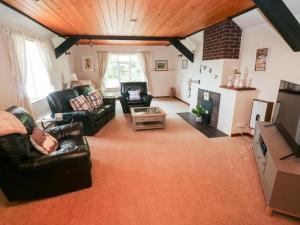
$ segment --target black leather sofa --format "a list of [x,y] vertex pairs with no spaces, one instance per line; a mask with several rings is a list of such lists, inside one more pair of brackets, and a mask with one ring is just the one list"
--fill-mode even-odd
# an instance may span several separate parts
[[[122,83],[121,84],[121,95],[119,98],[119,99],[121,103],[122,109],[124,113],[130,113],[130,107],[149,107],[151,103],[153,97],[152,96],[147,94],[147,83],[145,82],[124,82]],[[141,99],[139,100],[129,100],[129,95],[128,91],[131,90],[140,90]]]
[[73,98],[78,97],[76,96],[82,95],[87,96],[91,89],[88,85],[80,86],[70,89],[53,92],[48,95],[47,100],[53,117],[57,113],[63,113],[63,120],[56,123],[59,125],[68,124],[72,121],[77,122],[82,122],[83,126],[83,134],[86,136],[92,136],[112,119],[115,115],[115,98],[103,98],[104,104],[100,107],[96,109],[89,111],[74,111],[71,106],[69,101]]
[[0,137],[0,187],[3,192],[9,201],[19,201],[30,200],[49,197],[89,187],[92,185],[91,174],[91,165],[89,148],[86,140],[82,135],[82,127],[80,123],[74,123],[71,125],[66,125],[50,129],[48,132],[59,140],[60,149],[48,155],[43,155],[33,148],[30,142],[29,136],[37,124],[23,108],[14,106],[6,110],[16,116],[25,126],[28,134],[24,135],[16,134],[5,135]]

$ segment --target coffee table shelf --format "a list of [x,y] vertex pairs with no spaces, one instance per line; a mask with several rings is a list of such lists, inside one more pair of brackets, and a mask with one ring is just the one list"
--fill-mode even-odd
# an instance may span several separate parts
[[131,112],[133,123],[133,127],[135,131],[139,130],[156,129],[165,129],[166,119],[166,114],[161,108],[157,107],[133,107],[132,109],[131,107]]

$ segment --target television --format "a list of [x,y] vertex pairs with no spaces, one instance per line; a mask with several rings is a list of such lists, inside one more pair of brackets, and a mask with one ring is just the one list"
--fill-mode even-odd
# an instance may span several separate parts
[[286,81],[282,80],[280,83],[280,85],[273,115],[273,120],[274,124],[277,128],[291,149],[293,153],[288,156],[295,155],[296,157],[300,157],[300,85]]

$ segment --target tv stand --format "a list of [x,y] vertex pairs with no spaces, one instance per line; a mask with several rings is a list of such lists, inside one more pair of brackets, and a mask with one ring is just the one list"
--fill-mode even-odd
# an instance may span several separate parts
[[253,139],[253,150],[257,165],[266,201],[267,205],[267,215],[272,215],[273,210],[300,218],[300,158],[290,157],[285,160],[279,160],[283,157],[292,154],[293,152],[277,128],[270,123],[264,122],[257,122]]

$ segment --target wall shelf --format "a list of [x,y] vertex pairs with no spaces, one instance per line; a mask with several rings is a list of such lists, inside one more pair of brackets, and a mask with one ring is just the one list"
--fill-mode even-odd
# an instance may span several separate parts
[[225,89],[233,90],[238,91],[243,91],[256,90],[256,88],[249,87],[237,88],[233,87],[229,87],[226,85],[221,85],[218,87]]

